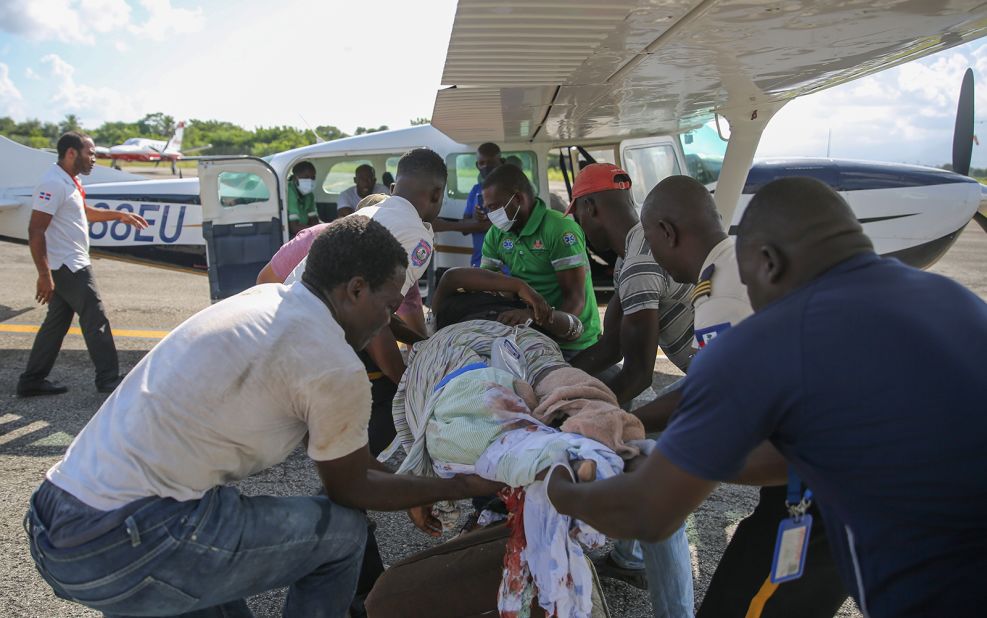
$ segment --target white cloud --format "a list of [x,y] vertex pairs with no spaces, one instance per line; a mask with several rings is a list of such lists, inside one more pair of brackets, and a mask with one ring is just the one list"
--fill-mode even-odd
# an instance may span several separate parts
[[97,87],[77,83],[75,79],[75,68],[56,54],[47,54],[40,61],[49,67],[50,80],[55,89],[51,97],[51,106],[58,117],[70,113],[80,116],[87,126],[96,126],[107,120],[125,120],[138,118],[141,114],[144,98],[141,94],[121,93],[109,87]]
[[23,100],[21,93],[14,84],[9,75],[9,67],[4,63],[0,63],[0,114],[13,116],[19,113],[21,109]]
[[28,79],[36,81],[40,80],[41,78],[32,68],[28,67],[25,70],[25,75]]
[[6,0],[0,4],[0,30],[36,41],[56,40],[67,43],[93,44],[97,37],[126,26],[130,20],[130,7],[125,0]]
[[130,26],[131,32],[148,37],[156,41],[162,41],[173,35],[193,33],[203,30],[205,20],[201,6],[194,9],[174,8],[171,4],[171,0],[140,0],[140,4],[148,13],[148,18],[143,24]]
[[125,42],[121,40],[114,41],[114,48],[119,52],[126,52],[130,49],[129,45]]
[[[819,93],[800,98],[790,103],[772,120],[764,134],[757,153],[757,157],[825,156],[831,132],[831,156],[838,158],[854,158],[937,165],[949,162],[958,94],[963,75],[968,66],[973,66],[977,80],[982,82],[976,90],[975,109],[987,110],[987,85],[982,81],[987,75],[987,43],[975,42]],[[987,161],[987,149],[974,147],[974,165],[980,167]]]

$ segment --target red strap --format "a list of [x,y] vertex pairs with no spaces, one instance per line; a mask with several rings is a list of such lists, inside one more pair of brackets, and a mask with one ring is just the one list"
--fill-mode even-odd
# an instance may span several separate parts
[[83,187],[76,177],[73,176],[72,179],[82,196],[83,200],[83,205],[85,206],[86,193]]
[[75,185],[81,194],[83,199],[83,204],[85,208],[85,203],[86,193],[83,187],[76,177],[68,173],[65,169],[58,165],[58,166],[65,174],[69,175]]

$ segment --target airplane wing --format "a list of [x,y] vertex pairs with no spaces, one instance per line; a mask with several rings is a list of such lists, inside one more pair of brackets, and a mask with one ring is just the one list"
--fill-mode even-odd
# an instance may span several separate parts
[[448,87],[437,92],[431,123],[457,141],[468,143],[491,140],[509,142],[584,143],[647,135],[676,133],[702,125],[716,112],[744,111],[814,92],[955,46],[987,34],[987,5],[980,0],[811,0],[777,1],[751,0],[627,0],[607,2],[596,0],[542,0],[538,2],[489,2],[485,0],[459,0],[441,83]]

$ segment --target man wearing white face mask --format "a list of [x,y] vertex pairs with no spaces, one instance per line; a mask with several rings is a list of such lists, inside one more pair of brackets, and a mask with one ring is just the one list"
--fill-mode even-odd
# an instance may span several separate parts
[[[481,267],[498,271],[505,265],[509,268],[511,275],[524,281],[538,292],[556,309],[578,316],[582,327],[581,335],[560,345],[567,360],[595,343],[601,332],[599,312],[589,272],[584,232],[574,220],[548,208],[543,201],[535,196],[532,186],[522,170],[510,165],[501,165],[489,174],[482,184],[483,201],[492,225],[484,237]],[[503,313],[497,320],[507,324],[520,324],[532,317],[526,308]]]
[[319,222],[315,201],[314,190],[316,171],[315,166],[309,161],[302,161],[293,166],[291,179],[287,186],[287,206],[289,233],[291,238],[301,230]]

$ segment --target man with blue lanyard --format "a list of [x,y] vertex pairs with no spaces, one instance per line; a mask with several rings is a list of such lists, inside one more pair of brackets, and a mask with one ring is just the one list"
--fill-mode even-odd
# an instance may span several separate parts
[[[581,518],[609,536],[652,539],[667,537],[722,481],[784,486],[792,473],[817,495],[839,575],[864,614],[873,618],[912,616],[980,616],[987,603],[987,459],[981,359],[987,356],[987,303],[952,280],[879,257],[846,202],[825,184],[809,178],[788,178],[769,183],[752,199],[739,225],[736,250],[740,274],[756,314],[721,334],[692,361],[677,410],[653,453],[639,469],[611,480],[574,486],[564,473],[551,476],[548,495],[560,512]],[[805,561],[800,540],[804,541],[808,518],[788,515],[782,504],[798,499],[800,481],[778,497],[777,540],[768,538],[766,552],[778,559],[753,558],[745,569],[762,571],[763,590],[746,615],[758,615],[757,603],[796,583],[775,584],[796,574]],[[805,576],[811,575],[813,548],[810,543]]]
[[[734,240],[724,233],[712,196],[703,184],[688,176],[672,176],[659,183],[646,198],[641,217],[643,230],[655,260],[663,266],[675,281],[695,283],[692,298],[694,313],[695,346],[699,358],[722,335],[749,317],[753,311],[746,286],[741,281]],[[819,618],[831,618],[848,596],[828,552],[825,530],[821,523],[814,528],[810,540],[814,544],[807,576],[767,594],[763,586],[771,557],[770,553],[778,521],[785,513],[783,487],[762,487],[758,508],[740,523],[716,570],[697,615],[703,618],[785,617],[794,615]],[[662,431],[681,400],[683,381],[669,387],[655,400],[635,410],[648,431]],[[665,570],[658,545],[644,544],[644,559],[650,580]],[[747,613],[754,603],[760,603],[760,613]]]

